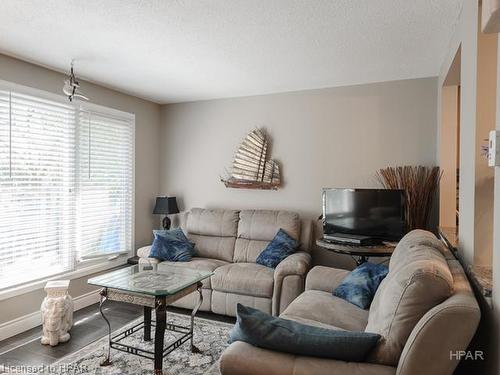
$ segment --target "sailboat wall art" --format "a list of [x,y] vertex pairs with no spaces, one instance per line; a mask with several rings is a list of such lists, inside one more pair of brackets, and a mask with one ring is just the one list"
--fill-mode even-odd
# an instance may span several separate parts
[[264,129],[255,129],[248,134],[242,142],[235,154],[231,170],[228,177],[221,179],[225,186],[229,188],[262,189],[266,189],[277,190],[281,185],[280,167],[277,161],[268,158],[268,151],[269,141]]

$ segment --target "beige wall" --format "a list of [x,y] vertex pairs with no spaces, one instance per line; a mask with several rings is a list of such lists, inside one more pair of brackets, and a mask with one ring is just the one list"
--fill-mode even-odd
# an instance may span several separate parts
[[[162,108],[161,147],[161,193],[178,196],[182,210],[195,207],[292,209],[307,217],[316,218],[321,214],[321,187],[378,187],[375,175],[376,170],[391,165],[416,164],[432,165],[436,164],[436,117],[437,87],[435,78],[426,78],[355,86],[240,98],[167,105]],[[231,164],[233,155],[242,139],[255,127],[265,127],[272,140],[271,156],[281,162],[284,187],[277,191],[227,189],[219,179]],[[326,254],[318,254],[316,259]]]
[[478,35],[477,80],[477,103],[476,126],[476,146],[475,181],[475,223],[474,264],[491,266],[492,258],[493,236],[493,211],[494,169],[488,166],[487,158],[481,156],[481,146],[487,144],[490,131],[495,129],[496,109],[496,90],[497,50],[497,34],[485,34],[479,31]]
[[441,135],[440,150],[440,167],[442,171],[442,177],[440,181],[440,186],[439,225],[443,227],[456,227],[456,196],[457,180],[456,176],[457,164],[457,148],[458,126],[459,117],[458,116],[458,100],[459,90],[458,86],[444,86],[442,89]]
[[[460,137],[459,148],[460,152],[459,213],[459,252],[468,264],[472,264],[474,256],[475,169],[476,155],[475,133],[476,119],[477,63],[477,43],[478,5],[476,1],[465,1],[450,46],[446,52],[438,80],[438,88],[442,87],[454,58],[459,48],[461,48],[460,81],[461,85],[460,100]],[[438,89],[438,121],[439,135],[441,132],[441,112],[442,104],[441,89]],[[438,156],[440,151],[438,147]]]
[[[490,315],[494,323],[489,332],[493,332],[491,339],[493,342],[490,352],[493,353],[491,363],[492,361],[490,374],[498,374],[500,370],[500,357],[498,353],[500,349],[500,167],[494,167],[494,211],[493,234],[493,252],[492,256],[493,282],[492,298],[493,302],[493,309]],[[497,46],[497,90],[500,89],[500,37]],[[500,95],[496,96],[496,116],[500,120]],[[496,130],[500,132],[500,122],[496,121]]]
[[[483,252],[485,247],[481,245],[481,239],[477,239],[482,229],[476,226],[480,225],[483,203],[477,194],[483,194],[477,184],[476,173],[483,169],[484,163],[478,151],[479,141],[485,136],[482,121],[491,122],[491,113],[489,109],[494,98],[484,97],[483,87],[491,87],[497,80],[497,87],[500,86],[496,73],[492,71],[492,64],[497,66],[498,57],[490,56],[489,61],[478,58],[478,1],[463,1],[463,8],[452,40],[446,54],[438,81],[438,87],[441,87],[457,50],[461,45],[461,65],[460,78],[461,82],[460,121],[460,180],[459,251],[467,266],[476,262],[488,261],[488,253]],[[475,338],[472,350],[486,350],[485,361],[464,361],[460,374],[478,373],[487,375],[499,374],[500,360],[498,353],[500,334],[500,277],[500,260],[498,255],[500,250],[500,190],[498,168],[495,168],[494,230],[493,234],[495,251],[493,253],[493,308],[487,305],[483,298],[479,298],[482,311],[482,318],[479,330],[479,335]],[[486,63],[485,75],[478,74],[478,68],[485,68]],[[441,105],[441,89],[438,93],[438,109]],[[500,105],[497,97],[497,117],[500,112]],[[493,206],[490,195],[488,204],[490,210]],[[484,36],[480,36],[479,44],[485,41]],[[486,207],[487,216],[491,214]],[[439,120],[438,127],[443,126]],[[438,113],[438,119],[442,114]]]
[[[156,223],[155,218],[151,215],[154,198],[159,193],[159,131],[160,109],[159,105],[90,83],[82,82],[83,89],[93,103],[132,113],[136,115],[136,145],[135,176],[136,180],[135,211],[135,242],[138,247],[151,242],[151,231]],[[0,79],[62,95],[62,88],[64,75],[51,70],[2,55],[0,55]],[[0,301],[0,323],[22,316],[37,310],[43,298],[44,292],[40,289],[27,294]],[[71,291],[74,298],[91,290],[86,284],[87,277],[72,281]]]

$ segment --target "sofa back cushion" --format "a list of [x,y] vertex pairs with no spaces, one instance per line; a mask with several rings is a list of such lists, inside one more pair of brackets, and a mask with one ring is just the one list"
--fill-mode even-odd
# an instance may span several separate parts
[[193,208],[187,217],[186,228],[189,239],[195,243],[196,255],[200,257],[218,259],[231,262],[233,260],[235,243],[237,232],[239,217],[239,212],[235,210],[207,209]]
[[239,214],[239,222],[233,262],[255,262],[258,256],[275,236],[279,229],[283,229],[289,236],[298,241],[300,240],[301,228],[301,224],[298,214],[286,211],[262,210],[242,210]]
[[422,231],[413,231],[401,240],[394,252],[389,265],[389,273],[380,285],[376,293],[370,309],[368,322],[365,331],[380,334],[382,338],[370,355],[369,360],[371,362],[387,365],[396,366],[409,336],[416,324],[428,311],[448,298],[453,293],[453,278],[447,263],[440,250],[440,243],[432,240],[432,234]]

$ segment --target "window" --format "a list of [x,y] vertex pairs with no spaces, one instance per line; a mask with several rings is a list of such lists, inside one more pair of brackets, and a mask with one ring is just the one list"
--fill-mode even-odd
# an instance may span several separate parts
[[134,119],[131,115],[94,106],[80,107],[58,98],[47,99],[48,95],[27,93],[23,90],[2,89],[0,85],[0,288],[3,289],[77,269],[82,261],[104,261],[111,255],[130,252],[132,248],[133,148],[134,140]]
[[81,259],[106,256],[110,253],[125,252],[132,247],[131,241],[132,173],[132,135],[132,128],[129,122],[122,119],[105,116],[90,112],[81,112],[79,126],[79,155],[77,221],[77,247]]

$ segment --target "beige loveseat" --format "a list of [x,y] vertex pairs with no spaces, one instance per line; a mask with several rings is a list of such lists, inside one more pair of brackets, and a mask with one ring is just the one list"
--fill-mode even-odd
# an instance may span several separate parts
[[319,266],[315,267],[308,273],[305,292],[292,302],[280,317],[311,325],[338,330],[367,331],[381,334],[382,338],[364,363],[345,362],[336,360],[294,355],[258,348],[243,342],[235,342],[226,349],[221,358],[220,367],[222,375],[331,375],[335,374],[376,375],[451,375],[458,363],[456,351],[465,350],[476,330],[480,317],[480,311],[470,286],[460,264],[435,236],[428,232],[414,231],[407,235],[399,244],[390,260],[389,273],[379,287],[369,310],[363,310],[331,294],[333,288],[337,286],[349,271]]
[[[214,210],[195,208],[190,211],[171,216],[172,228],[181,227],[190,240],[194,242],[197,256],[188,262],[162,262],[158,265],[159,269],[165,264],[213,271],[214,275],[203,283],[203,303],[200,309],[230,316],[235,316],[237,302],[254,307],[273,315],[279,315],[304,289],[305,277],[310,268],[311,258],[309,253],[312,239],[312,221],[301,221],[296,213],[284,211],[258,210]],[[284,260],[274,269],[254,263],[260,253],[274,237],[280,228],[301,243],[301,249]],[[176,302],[174,306],[192,308],[197,301],[198,295],[194,293]],[[137,250],[141,263],[159,263],[156,259],[149,258],[150,246]]]

